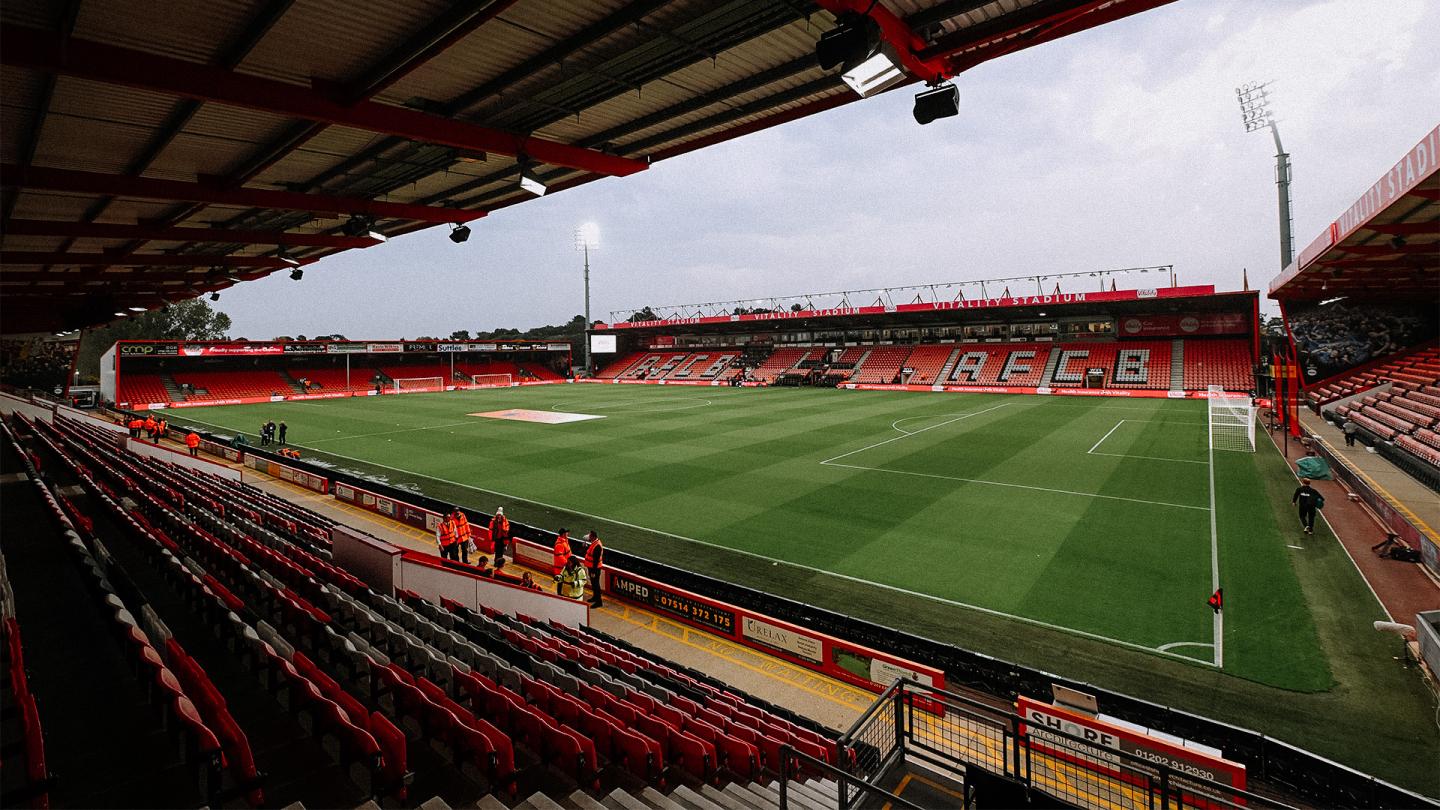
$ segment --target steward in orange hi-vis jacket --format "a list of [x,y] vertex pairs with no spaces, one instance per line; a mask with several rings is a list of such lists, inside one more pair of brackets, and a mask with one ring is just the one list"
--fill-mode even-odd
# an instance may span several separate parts
[[502,507],[497,507],[496,511],[489,524],[489,528],[492,547],[491,552],[497,566],[504,557],[508,541],[510,537],[510,524],[508,519],[505,515]]
[[458,559],[457,548],[458,540],[454,523],[449,517],[444,517],[437,526],[437,542],[443,559]]
[[472,537],[472,531],[467,516],[457,507],[452,513],[451,520],[454,522],[459,553],[462,562],[469,564],[470,558],[470,551],[473,544]]
[[552,574],[558,577],[571,556],[571,549],[567,529],[561,528],[554,545],[552,565],[553,569]]

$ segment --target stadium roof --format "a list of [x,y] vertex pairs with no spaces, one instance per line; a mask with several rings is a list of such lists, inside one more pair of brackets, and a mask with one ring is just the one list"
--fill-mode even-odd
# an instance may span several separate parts
[[1407,298],[1434,303],[1440,296],[1440,126],[1436,126],[1299,255],[1269,286],[1270,297],[1283,300],[1318,300],[1339,297],[1400,299]]
[[1017,293],[1013,296],[959,299],[918,296],[913,300],[892,299],[882,291],[868,291],[868,299],[853,298],[847,303],[791,304],[801,308],[771,307],[768,301],[790,301],[794,298],[750,302],[759,308],[712,313],[701,304],[697,310],[669,307],[658,308],[658,320],[631,320],[596,324],[591,333],[654,335],[717,334],[746,334],[777,331],[901,328],[936,324],[1018,322],[1070,318],[1151,314],[1193,314],[1223,312],[1241,312],[1254,322],[1259,291],[1216,292],[1212,284],[1190,286],[1032,294]]
[[363,7],[337,0],[220,0],[203,4],[135,3],[118,0],[7,0],[0,8],[0,69],[6,120],[0,135],[0,255],[5,333],[62,330],[114,320],[115,314],[160,306],[376,243],[372,231],[385,236],[469,221],[531,197],[517,187],[523,162],[552,191],[645,170],[651,163],[859,99],[835,72],[818,68],[816,40],[837,26],[836,13],[867,12],[908,71],[901,85],[958,74],[984,61],[1155,7],[1171,0],[763,0],[397,0]]

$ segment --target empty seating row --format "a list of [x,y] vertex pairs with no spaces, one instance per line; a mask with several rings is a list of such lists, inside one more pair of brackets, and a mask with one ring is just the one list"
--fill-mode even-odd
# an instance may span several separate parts
[[41,808],[49,808],[49,787],[50,777],[46,759],[44,733],[35,697],[30,689],[19,622],[17,618],[4,555],[0,553],[0,653],[9,676],[5,683],[8,693],[7,702],[16,708],[19,717],[20,749],[24,762],[21,772],[24,781],[15,790],[4,793],[7,805],[22,801],[31,806]]
[[1221,386],[1228,391],[1251,391],[1255,389],[1250,343],[1245,340],[1222,339],[1218,340],[1185,340],[1183,347],[1184,389],[1189,390],[1203,390],[1213,385]]
[[293,393],[289,379],[277,370],[253,371],[206,371],[189,370],[177,371],[172,375],[176,383],[184,387],[186,401],[204,401],[272,396]]
[[[119,449],[88,445],[63,425],[56,429],[77,459],[101,470],[100,476],[137,503],[135,518],[160,556],[171,554],[205,573],[199,580],[232,614],[265,617],[251,626],[272,650],[310,683],[323,685],[327,676],[341,688],[332,700],[352,723],[378,741],[384,736],[373,717],[361,725],[362,708],[419,739],[439,744],[494,787],[512,786],[527,767],[547,767],[564,773],[580,787],[594,787],[603,772],[621,771],[657,787],[682,779],[712,783],[763,778],[766,769],[779,767],[779,746],[789,744],[833,762],[838,758],[833,741],[751,705],[746,699],[583,632],[468,611],[455,604],[439,607],[402,591],[398,600],[325,573],[320,559],[297,544],[211,497],[220,485],[204,486],[204,473],[149,479],[157,468],[129,463]],[[381,771],[395,756],[380,757]],[[339,695],[351,694],[358,708]]]
[[116,400],[120,404],[135,408],[146,408],[149,404],[168,403],[172,398],[160,374],[131,373],[127,372],[119,378]]

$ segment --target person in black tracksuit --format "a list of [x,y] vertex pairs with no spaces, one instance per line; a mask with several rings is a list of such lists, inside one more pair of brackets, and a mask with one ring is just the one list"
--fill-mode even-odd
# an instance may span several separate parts
[[1317,512],[1322,502],[1322,498],[1318,491],[1312,488],[1310,479],[1304,477],[1301,481],[1301,486],[1297,488],[1292,496],[1292,503],[1297,505],[1299,518],[1306,534],[1313,534],[1314,525]]

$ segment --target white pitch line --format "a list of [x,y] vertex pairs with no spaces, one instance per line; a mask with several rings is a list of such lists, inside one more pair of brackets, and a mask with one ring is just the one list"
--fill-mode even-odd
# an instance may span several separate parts
[[1090,449],[1086,454],[1093,454],[1096,449],[1107,439],[1112,435],[1114,431],[1120,427],[1127,420],[1121,419],[1098,441]]
[[876,467],[870,467],[826,461],[821,463],[825,465],[864,471],[889,473],[986,485],[1021,489],[1082,497],[1121,501],[1165,507],[1202,511],[1209,511],[1207,507],[1114,496],[1049,488],[1036,486],[919,472]]
[[[1164,656],[1188,663],[1212,666],[1209,662],[1161,649],[992,609],[898,587],[868,579],[844,574],[702,540],[515,495],[399,468],[363,459],[327,452],[326,455],[487,494],[605,522],[610,524],[647,532],[772,563],[779,563],[815,574],[832,577],[889,591],[1011,620]],[[224,429],[222,426],[200,420],[190,420]]]
[[[1212,584],[1212,593],[1220,589],[1220,576],[1218,554],[1218,539],[1214,458],[1213,438],[1207,437],[1207,445],[1209,449],[1209,497]],[[1221,609],[1213,612],[1212,631],[1214,642],[1214,653],[1213,664],[1218,668],[1223,668],[1223,604]]]
[[1195,464],[1204,465],[1208,462],[1203,461],[1162,457],[1156,457],[1137,455],[1094,452],[1092,451],[1087,454],[1098,456],[1125,458]]
[[823,465],[832,463],[840,459],[896,441],[957,422],[967,418],[984,414],[1008,406],[1011,402],[1006,402],[980,411],[966,413],[940,423],[911,432],[904,432],[900,435],[823,460],[819,463]]
[[[300,446],[307,446],[319,443],[397,434],[407,432],[423,431],[465,425],[483,424],[473,419],[469,421],[448,423],[437,425],[361,434],[357,434],[313,440],[305,442]],[[296,444],[294,441],[289,443]]]
[[1173,642],[1161,646],[1155,649],[1166,651],[1176,647],[1190,646],[1214,648],[1213,643],[1198,642]]

